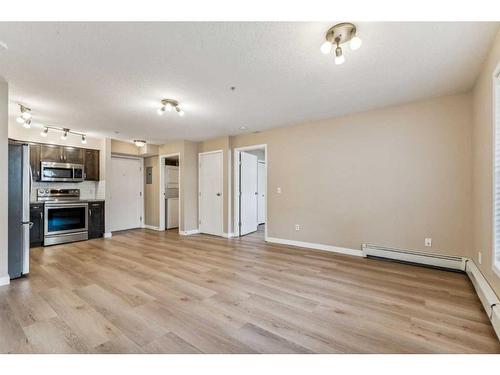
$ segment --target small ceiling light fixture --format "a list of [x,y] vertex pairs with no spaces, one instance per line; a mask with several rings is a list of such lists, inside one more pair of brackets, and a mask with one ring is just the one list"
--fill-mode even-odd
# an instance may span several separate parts
[[68,133],[70,130],[66,128],[63,128],[63,135],[61,135],[61,139],[64,140],[68,139],[67,138]]
[[31,109],[21,104],[19,104],[21,114],[16,119],[17,122],[28,128],[30,127],[30,124],[26,125],[26,121],[30,121],[31,124],[32,113],[31,115]]
[[144,147],[146,145],[146,141],[142,140],[134,140],[134,144],[138,147]]
[[23,127],[28,129],[31,128],[31,119],[29,119],[25,121],[23,125]]
[[162,105],[157,111],[158,115],[162,115],[166,111],[170,112],[174,108],[181,118],[185,113],[181,108],[178,101],[177,101],[173,99],[164,99],[160,101]]
[[82,144],[86,144],[87,143],[86,138],[86,136],[82,134],[81,138],[81,142]]
[[350,46],[353,51],[359,49],[362,43],[361,39],[356,35],[357,30],[354,24],[345,22],[337,24],[328,30],[325,36],[326,41],[322,44],[320,49],[322,53],[327,54],[331,52],[333,45],[335,45],[335,64],[339,65],[345,63],[345,57],[341,45],[345,43],[350,42]]
[[39,134],[43,137],[47,137],[48,133],[48,129],[49,131],[48,127],[44,127],[43,131]]

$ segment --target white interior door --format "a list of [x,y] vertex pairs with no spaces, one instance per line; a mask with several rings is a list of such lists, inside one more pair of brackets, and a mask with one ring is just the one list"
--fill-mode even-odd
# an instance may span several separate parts
[[240,224],[240,235],[244,235],[256,231],[258,223],[258,160],[257,156],[246,152],[240,152]]
[[223,198],[222,194],[223,190],[223,156],[222,152],[209,153],[199,154],[199,231],[203,233],[222,236],[223,232]]
[[110,227],[112,231],[116,231],[141,227],[142,223],[143,182],[142,165],[141,160],[116,157],[111,157],[111,179],[110,187],[111,191],[110,220]]
[[264,162],[258,162],[258,224],[265,224],[266,210],[266,166]]

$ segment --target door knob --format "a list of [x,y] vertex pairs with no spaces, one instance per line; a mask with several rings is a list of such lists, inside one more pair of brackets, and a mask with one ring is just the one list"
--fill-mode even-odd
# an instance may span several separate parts
[[216,193],[217,196],[221,196],[221,193]]

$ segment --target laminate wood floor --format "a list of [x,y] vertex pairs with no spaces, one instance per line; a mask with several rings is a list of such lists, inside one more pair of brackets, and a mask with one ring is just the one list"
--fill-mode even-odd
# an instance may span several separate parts
[[174,231],[160,232],[139,229],[117,233],[111,238],[33,249],[31,253],[31,273],[28,277],[12,281],[10,286],[0,287],[0,353],[196,353],[500,353],[500,345],[468,278],[463,274],[279,245],[264,244],[261,232],[238,239],[226,239],[203,235],[180,236]]

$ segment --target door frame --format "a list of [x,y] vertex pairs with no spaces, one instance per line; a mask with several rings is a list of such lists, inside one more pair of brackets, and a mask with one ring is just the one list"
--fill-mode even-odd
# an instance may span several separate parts
[[265,167],[266,183],[265,190],[266,204],[265,221],[266,219],[265,228],[265,241],[268,242],[268,228],[269,224],[268,215],[268,159],[267,144],[256,144],[258,145],[253,145],[234,148],[234,200],[233,202],[234,206],[233,229],[234,237],[241,237],[240,232],[239,218],[240,214],[240,205],[239,198],[240,184],[239,161],[240,152],[245,151],[250,151],[260,149],[264,149],[265,155]]
[[[141,174],[142,172],[141,186],[142,198],[140,202],[141,207],[140,208],[142,220],[141,221],[139,228],[144,228],[145,226],[145,183],[144,162],[144,158],[140,157],[130,156],[126,155],[114,154],[112,153],[109,159],[115,158],[128,159],[139,160],[141,164]],[[112,162],[110,159],[110,161],[110,167]],[[112,234],[113,230],[109,232]]]
[[179,173],[178,177],[179,181],[179,194],[178,217],[179,224],[178,231],[180,235],[184,227],[183,223],[181,223],[181,207],[183,207],[183,196],[181,188],[182,187],[181,176],[181,155],[180,151],[175,153],[165,154],[158,155],[159,165],[159,181],[160,185],[159,192],[159,225],[158,230],[165,231],[166,224],[165,221],[165,170],[165,158],[177,156],[179,161]]
[[222,189],[221,194],[222,199],[221,200],[221,210],[222,214],[221,223],[221,230],[218,236],[224,237],[224,211],[223,209],[225,196],[224,191],[224,182],[223,184],[224,176],[224,154],[222,149],[218,149],[218,150],[203,152],[198,153],[198,231],[200,231],[200,227],[201,207],[200,201],[201,191],[201,178],[200,178],[201,156],[204,155],[220,153],[221,155],[221,185]]

